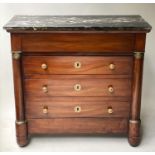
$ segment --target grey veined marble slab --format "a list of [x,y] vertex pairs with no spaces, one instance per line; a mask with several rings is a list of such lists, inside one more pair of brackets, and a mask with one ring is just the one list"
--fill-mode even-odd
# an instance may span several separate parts
[[16,15],[3,27],[8,31],[58,31],[140,31],[149,32],[151,29],[151,27],[141,16],[137,15],[109,15],[101,16],[103,15],[97,16],[52,16],[48,15],[42,16]]

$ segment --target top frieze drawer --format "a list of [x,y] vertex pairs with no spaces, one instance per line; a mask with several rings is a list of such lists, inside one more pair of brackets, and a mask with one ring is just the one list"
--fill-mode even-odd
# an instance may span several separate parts
[[134,46],[135,36],[133,33],[124,33],[126,34],[120,33],[29,33],[25,34],[21,34],[21,48],[23,52],[130,52],[134,50]]

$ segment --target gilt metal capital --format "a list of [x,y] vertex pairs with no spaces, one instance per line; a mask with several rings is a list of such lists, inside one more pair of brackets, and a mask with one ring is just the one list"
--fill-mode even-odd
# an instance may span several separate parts
[[12,51],[13,57],[13,59],[18,60],[20,57],[22,52],[20,51]]
[[144,52],[134,52],[134,56],[136,59],[140,59],[143,58],[144,54]]

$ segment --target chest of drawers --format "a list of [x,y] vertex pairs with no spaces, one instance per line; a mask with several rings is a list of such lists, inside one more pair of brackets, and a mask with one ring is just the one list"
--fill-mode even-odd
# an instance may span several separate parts
[[15,16],[4,28],[11,33],[11,44],[13,64],[15,96],[16,114],[16,129],[17,141],[20,146],[24,146],[28,143],[28,139],[33,135],[38,134],[51,134],[96,135],[102,135],[106,134],[123,135],[128,136],[129,143],[133,146],[137,146],[140,141],[140,112],[141,98],[142,76],[144,54],[146,33],[151,30],[151,26],[147,23],[139,16]]

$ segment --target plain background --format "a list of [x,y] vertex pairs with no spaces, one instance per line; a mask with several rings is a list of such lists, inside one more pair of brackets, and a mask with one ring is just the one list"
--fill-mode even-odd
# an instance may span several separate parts
[[[155,82],[155,33],[154,29],[155,25],[155,4],[0,4],[0,151],[155,151],[155,120],[154,122],[155,114],[155,108],[154,104],[155,98],[155,88],[154,90]],[[33,137],[30,143],[27,147],[21,148],[16,144],[15,133],[15,119],[14,96],[13,86],[12,71],[12,61],[10,49],[10,38],[9,34],[2,28],[9,19],[16,14],[35,15],[91,15],[101,15],[132,14],[139,14],[147,21],[151,24],[153,28],[151,32],[147,35],[146,48],[144,67],[143,85],[142,100],[142,110],[141,114],[143,134],[142,139],[141,145],[135,148],[129,146],[126,136],[125,138],[101,137]]]

